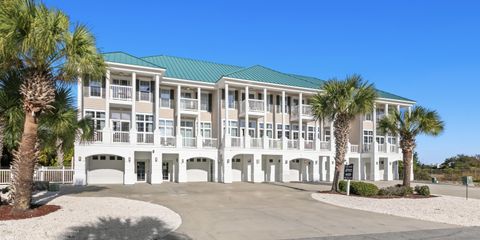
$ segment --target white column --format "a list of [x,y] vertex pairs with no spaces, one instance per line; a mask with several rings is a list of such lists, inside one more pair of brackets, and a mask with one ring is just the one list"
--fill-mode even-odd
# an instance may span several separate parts
[[333,156],[331,156],[327,158],[328,169],[327,174],[327,181],[332,182],[334,178],[335,168],[335,158],[334,160]]
[[232,160],[230,155],[223,155],[222,159],[223,177],[223,183],[232,183]]
[[125,157],[124,164],[124,184],[133,184],[136,182],[135,167],[135,156],[134,151],[129,151],[128,155],[129,156]]
[[334,130],[333,121],[330,121],[330,151],[333,152],[335,151],[335,137]]
[[[282,91],[282,127],[282,149],[285,150],[288,148],[287,145],[287,139],[285,135],[285,129],[286,119],[285,121],[286,115],[286,111],[285,107],[286,101],[285,103],[286,98],[285,95],[285,91]],[[288,165],[287,166],[288,168]]]
[[214,182],[218,182],[218,172],[219,174],[218,167],[218,159],[216,159],[212,161],[213,167],[213,172],[214,170],[213,177],[212,181]]
[[246,86],[245,87],[245,127],[245,136],[243,137],[244,145],[245,148],[250,148],[250,144],[249,127],[249,87],[248,85]]
[[299,94],[298,117],[299,135],[299,137],[298,135],[299,141],[299,149],[302,150],[304,149],[304,139],[302,136],[303,130],[302,113],[303,104],[302,102],[303,94],[301,91]]
[[132,105],[131,124],[132,124],[130,130],[130,142],[131,144],[135,144],[137,139],[136,118],[136,94],[137,96],[136,89],[136,73],[134,72],[132,72],[132,78],[131,82],[132,86]]
[[112,133],[111,135],[112,126],[111,128],[110,117],[110,96],[111,92],[110,87],[111,77],[111,73],[109,69],[107,69],[106,73],[105,82],[106,80],[105,99],[105,125],[103,131],[102,129],[103,139],[103,143],[107,143],[107,144],[111,143]]
[[196,134],[197,148],[201,148],[202,146],[202,138],[200,129],[201,125],[201,89],[199,86],[197,89],[197,110],[198,112],[196,130]]
[[393,180],[393,165],[392,158],[388,157],[390,158],[385,158],[384,171],[384,180],[390,181]]
[[[175,105],[176,111],[176,119],[175,124],[176,132],[175,130],[176,138],[176,147],[179,148],[184,146],[182,146],[183,144],[182,137],[180,132],[181,126],[181,102],[181,85],[179,85],[177,86],[176,95],[176,107]],[[177,163],[180,163],[180,159],[178,159],[179,162]]]
[[290,170],[289,167],[289,163],[288,159],[286,159],[285,160],[284,155],[282,155],[281,164],[281,176],[282,182],[286,183],[290,181],[290,177],[289,174]]
[[224,90],[226,92],[224,93],[225,97],[224,106],[225,104],[225,113],[224,117],[225,121],[225,128],[224,137],[226,146],[230,147],[231,146],[231,142],[229,125],[229,121],[228,117],[229,113],[229,99],[228,101],[229,93],[229,87],[227,83],[226,82]]
[[312,169],[312,173],[311,171],[312,177],[314,182],[316,182],[320,181],[319,171],[320,163],[319,159],[314,159],[314,161],[312,162],[310,161],[312,165],[311,164]]
[[377,120],[376,105],[374,105],[373,114],[373,146],[371,162],[371,179],[369,180],[376,181],[380,180],[379,171],[379,165],[378,148],[378,144],[376,140],[377,134]]
[[[413,158],[413,151],[412,154],[411,159],[412,159],[410,171],[410,180],[412,181],[414,180],[414,176],[413,163],[414,165]],[[412,107],[410,106],[408,106],[408,112],[409,116],[411,115]]]
[[320,140],[321,142],[319,134],[320,128],[320,119],[319,119],[315,121],[314,133],[314,137],[315,151],[320,151]]
[[[400,143],[400,136],[398,133],[396,137],[397,139],[397,149],[398,153],[402,153],[398,150],[401,150],[399,149]],[[397,112],[400,113],[400,105],[397,105]]]
[[267,115],[267,90],[265,87],[263,90],[264,109],[263,124],[263,137],[262,139],[263,143],[263,147],[264,149],[268,148],[267,135],[266,137],[267,125],[266,127],[267,121],[266,123]]
[[154,127],[155,125],[154,132],[154,145],[160,145],[160,139],[159,122],[160,114],[159,112],[160,108],[160,85],[159,87],[160,81],[160,75],[156,75],[155,78],[154,100],[155,112],[154,110],[155,115],[154,120]]
[[357,158],[353,161],[354,167],[353,172],[354,170],[353,175],[353,179],[356,180],[361,180],[361,158],[359,158],[361,157]]
[[253,178],[252,179],[254,183],[262,182],[264,180],[264,176],[262,172],[261,171],[262,159],[262,155],[260,154],[253,154],[252,165]]
[[[385,134],[384,138],[386,150],[387,153],[391,152],[390,151],[390,144],[388,142],[388,134],[387,132],[383,133]],[[389,113],[388,110],[389,112],[389,105],[387,104],[385,104],[385,117],[388,117]]]
[[86,159],[85,158],[77,148],[76,148],[74,152],[74,180],[73,184],[76,185],[86,185],[87,183],[86,171],[87,167]]
[[[77,106],[78,110],[77,114],[77,118],[79,121],[82,117],[83,118],[84,113],[83,104],[83,81],[81,77],[78,77],[77,86]],[[110,70],[107,70],[107,74],[109,71]],[[105,92],[107,92],[106,90]]]
[[177,182],[180,183],[186,182],[188,181],[186,172],[187,168],[187,159],[186,159],[180,154],[178,154],[178,158],[177,177]]
[[151,167],[151,184],[159,184],[163,182],[163,178],[162,161],[163,161],[162,156],[163,158],[162,152],[157,150],[153,154],[152,152]]
[[320,181],[327,181],[327,172],[326,167],[328,163],[327,157],[321,156],[319,156],[319,165]]

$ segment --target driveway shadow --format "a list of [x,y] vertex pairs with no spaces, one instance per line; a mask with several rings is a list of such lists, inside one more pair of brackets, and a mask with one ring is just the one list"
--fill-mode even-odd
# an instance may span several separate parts
[[45,191],[38,192],[33,194],[33,202],[37,204],[46,204],[56,198],[60,196],[67,195],[73,195],[88,192],[96,192],[108,189],[107,187],[99,186],[61,186],[59,191],[57,192]]
[[82,226],[76,226],[68,229],[61,239],[67,240],[78,239],[101,240],[116,240],[114,239],[129,240],[156,239],[181,240],[193,239],[187,235],[174,232],[169,233],[170,230],[163,221],[150,217],[144,217],[137,221],[132,221],[131,219],[107,218],[102,217],[98,219],[97,223],[94,223]]

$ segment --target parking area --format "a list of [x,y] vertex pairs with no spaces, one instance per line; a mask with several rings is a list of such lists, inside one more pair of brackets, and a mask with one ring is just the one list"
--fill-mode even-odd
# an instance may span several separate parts
[[329,189],[329,185],[299,183],[279,184],[267,184],[235,183],[231,184],[209,183],[188,183],[182,184],[165,183],[158,185],[141,184],[131,185],[113,185],[78,187],[63,187],[61,192],[78,196],[96,196],[100,197],[109,196],[140,200],[160,204],[169,208],[180,214],[182,218],[182,224],[173,237],[181,235],[184,240],[187,236],[193,239],[290,239],[372,234],[395,232],[416,231],[459,228],[456,226],[416,220],[343,208],[318,202],[310,197],[311,193],[316,191]]

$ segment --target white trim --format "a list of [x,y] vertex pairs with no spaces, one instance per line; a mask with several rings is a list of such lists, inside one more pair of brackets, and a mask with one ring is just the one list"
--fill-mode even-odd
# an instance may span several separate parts
[[[108,65],[115,65],[119,66],[135,68],[142,69],[152,70],[161,72],[165,72],[166,70],[166,68],[158,67],[151,67],[135,65],[127,64],[123,63],[119,63],[115,62],[106,61],[104,62]],[[148,62],[147,60],[146,62]],[[153,64],[152,62],[151,64]]]

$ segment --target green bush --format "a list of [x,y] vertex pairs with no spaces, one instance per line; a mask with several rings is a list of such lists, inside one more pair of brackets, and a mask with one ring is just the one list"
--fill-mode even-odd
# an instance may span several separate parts
[[351,182],[350,189],[351,193],[356,195],[365,196],[373,196],[377,195],[379,190],[377,186],[375,184],[362,182]]
[[426,185],[422,185],[424,186],[415,186],[415,192],[420,195],[426,196],[430,196],[430,190],[428,186]]
[[405,196],[412,195],[413,193],[413,189],[410,187],[405,187],[400,185],[396,185],[394,186],[386,187],[379,190],[378,195],[387,196]]
[[347,185],[347,181],[343,180],[340,180],[339,183],[339,190],[342,192],[346,192]]

